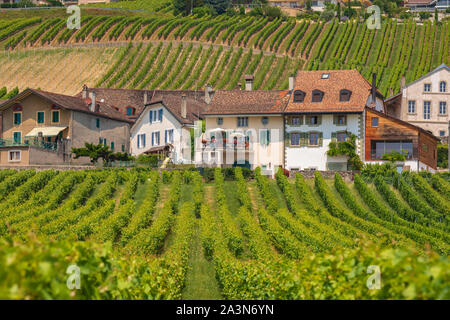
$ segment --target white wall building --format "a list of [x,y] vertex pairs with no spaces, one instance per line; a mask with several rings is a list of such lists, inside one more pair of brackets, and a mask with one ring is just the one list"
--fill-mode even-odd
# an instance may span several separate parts
[[165,94],[160,101],[156,96],[145,108],[141,113],[131,129],[131,155],[136,156],[143,154],[160,153],[165,146],[170,151],[169,156],[174,163],[191,163],[191,136],[190,132],[194,127],[194,122],[199,120],[199,115],[203,110],[204,102],[200,100],[196,100],[183,94],[175,94],[171,95]]

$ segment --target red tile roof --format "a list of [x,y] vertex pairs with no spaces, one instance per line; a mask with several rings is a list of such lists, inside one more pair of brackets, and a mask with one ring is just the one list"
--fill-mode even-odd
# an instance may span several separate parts
[[87,101],[79,97],[77,97],[60,94],[34,89],[26,89],[17,96],[3,103],[2,105],[7,105],[11,102],[17,101],[24,97],[28,96],[30,94],[34,94],[39,96],[64,109],[72,110],[95,115],[112,119],[127,122],[131,122],[124,114],[116,110],[112,107],[105,103],[99,102],[97,99],[96,105],[98,105],[98,111],[94,112],[90,111]]
[[207,105],[206,104],[203,98],[199,98],[195,99],[195,97],[186,95],[186,118],[181,117],[182,93],[172,92],[171,93],[158,91],[155,94],[151,102],[151,105],[159,102],[163,103],[166,107],[177,119],[180,123],[185,124],[194,124],[194,122],[200,119]]
[[[293,91],[300,90],[306,93],[304,102],[293,102],[293,94],[290,98],[285,113],[304,113],[337,112],[362,112],[366,105],[368,99],[371,93],[371,84],[356,70],[328,70],[326,71],[321,70],[317,71],[299,71],[296,77]],[[312,102],[312,91],[316,89],[321,90],[324,94],[322,102]],[[340,90],[345,89],[352,91],[351,96],[349,101],[343,102],[340,101]],[[329,74],[328,78],[322,78],[322,74]]]
[[215,92],[211,102],[204,113],[204,115],[227,114],[257,114],[278,113],[282,113],[287,103],[289,96],[288,90],[273,90],[269,91],[265,90],[255,90],[251,91],[235,90],[220,90]]

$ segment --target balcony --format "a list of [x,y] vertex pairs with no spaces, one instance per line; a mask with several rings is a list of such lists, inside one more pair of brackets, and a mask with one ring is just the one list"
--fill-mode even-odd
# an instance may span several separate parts
[[29,146],[48,150],[55,151],[57,150],[57,143],[51,142],[46,142],[42,140],[40,140],[36,138],[26,138],[22,140],[24,141],[17,141],[13,139],[6,139],[0,138],[0,147],[29,147]]

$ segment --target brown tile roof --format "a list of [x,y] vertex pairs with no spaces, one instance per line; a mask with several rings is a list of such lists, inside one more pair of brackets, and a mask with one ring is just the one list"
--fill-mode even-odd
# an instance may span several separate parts
[[[299,71],[295,79],[294,90],[300,90],[306,93],[304,102],[293,102],[293,94],[285,110],[286,113],[304,113],[327,112],[362,112],[366,106],[367,100],[371,93],[371,84],[356,70],[321,70],[317,71]],[[312,91],[316,89],[325,92],[321,102],[312,102]],[[352,93],[349,101],[345,102],[339,101],[340,93],[342,89],[350,90]],[[322,74],[329,74],[328,79],[322,79]]]
[[[161,99],[161,96],[170,95],[168,96],[185,94],[189,98],[204,101],[204,91],[200,90],[196,91],[192,90],[149,90],[127,89],[101,88],[88,88],[89,92],[95,92],[97,101],[101,101],[103,99],[105,103],[114,107],[124,114],[126,114],[126,108],[130,106],[135,108],[136,112],[134,116],[128,116],[129,120],[135,121],[139,116],[145,107],[144,102],[145,101],[144,96],[147,92],[147,104]],[[82,91],[75,96],[80,97],[82,96]],[[168,100],[173,100],[170,96]]]
[[273,90],[269,91],[257,90],[250,91],[238,90],[220,90],[215,92],[211,102],[204,113],[204,115],[225,114],[253,114],[282,113],[287,103],[289,96],[288,90]]
[[407,5],[410,4],[415,5],[424,4],[428,4],[432,2],[434,0],[407,0],[405,4]]
[[33,94],[37,95],[64,109],[72,110],[95,115],[112,119],[121,121],[130,122],[130,120],[126,118],[124,114],[116,110],[112,107],[104,103],[98,101],[96,103],[99,107],[98,112],[91,112],[89,109],[89,105],[90,99],[85,100],[78,97],[71,96],[49,92],[40,90],[32,89],[26,89],[17,96],[3,103],[2,105],[9,105],[9,102],[19,101],[23,97]]

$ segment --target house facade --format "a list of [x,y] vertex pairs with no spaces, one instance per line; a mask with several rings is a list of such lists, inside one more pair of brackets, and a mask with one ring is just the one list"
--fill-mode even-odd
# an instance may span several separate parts
[[448,108],[450,103],[450,67],[443,64],[424,76],[406,85],[403,77],[401,92],[394,96],[386,100],[387,113],[392,116],[420,127],[445,140],[448,135],[448,122],[450,119]]
[[205,133],[202,138],[202,152],[196,153],[196,160],[202,164],[212,166],[231,167],[239,165],[254,169],[259,166],[270,174],[275,174],[276,168],[283,165],[283,120],[282,113],[289,96],[288,90],[275,90],[271,91],[253,90],[253,77],[246,77],[246,90],[220,90],[214,93],[213,97],[204,114],[205,122]]
[[284,167],[289,170],[303,170],[307,169],[324,170],[348,170],[347,156],[328,157],[327,152],[331,142],[342,142],[347,140],[351,134],[356,136],[357,152],[363,159],[364,123],[364,111],[367,106],[384,113],[383,97],[376,89],[374,78],[372,85],[355,70],[331,70],[329,71],[300,71],[296,76],[292,94],[284,111],[285,135]]
[[27,89],[14,98],[0,104],[1,119],[0,160],[0,165],[30,165],[76,163],[89,163],[89,158],[74,159],[70,149],[83,147],[86,142],[97,144],[101,143],[117,152],[129,152],[129,129],[131,122],[115,109],[103,103],[96,101],[95,96],[89,93],[85,86],[84,98],[80,98],[31,89]]
[[164,158],[168,157],[175,163],[191,163],[192,159],[191,148],[191,130],[193,130],[195,122],[200,120],[200,115],[203,111],[206,105],[203,99],[193,97],[181,92],[169,94],[166,92],[164,95],[158,94],[152,97],[152,101],[148,103],[137,119],[131,130],[131,155],[136,156],[143,154],[161,154]]

